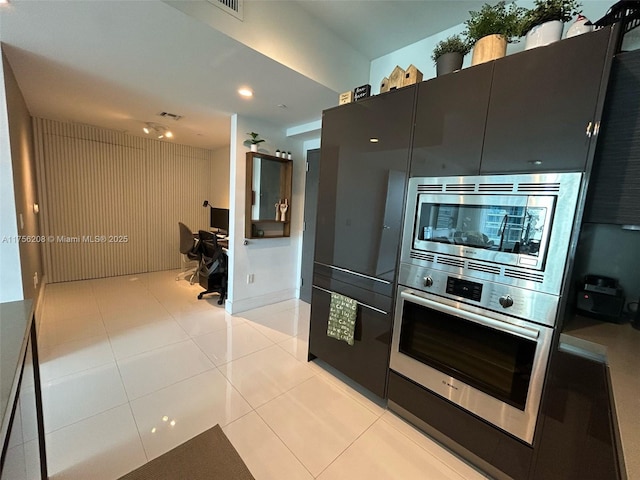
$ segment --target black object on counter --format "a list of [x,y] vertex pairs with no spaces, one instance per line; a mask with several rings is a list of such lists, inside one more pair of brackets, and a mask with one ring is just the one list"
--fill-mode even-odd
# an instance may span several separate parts
[[589,274],[585,276],[583,285],[579,291],[576,303],[576,307],[582,314],[602,320],[617,323],[624,323],[624,318],[622,314],[625,303],[625,299],[623,290],[619,285],[617,280],[613,278],[599,275]]

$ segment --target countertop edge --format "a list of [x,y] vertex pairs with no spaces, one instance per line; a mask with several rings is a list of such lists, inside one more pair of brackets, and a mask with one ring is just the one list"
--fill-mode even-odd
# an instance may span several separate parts
[[630,324],[617,324],[576,316],[560,336],[559,349],[604,363],[607,367],[611,401],[611,409],[614,422],[616,449],[619,455],[619,462],[622,478],[640,478],[640,418],[637,414],[640,390],[640,379],[635,370],[639,357],[640,331],[632,328]]
[[7,403],[2,416],[2,421],[0,433],[3,448],[7,441],[10,433],[9,429],[13,413],[24,363],[21,359],[24,359],[28,342],[29,340],[35,312],[35,303],[30,299],[13,302],[0,303],[0,311],[8,307],[12,310],[15,309],[16,313],[12,312],[0,321],[7,321],[7,318],[16,318],[20,313],[25,321],[25,326],[20,349],[17,358],[17,362]]

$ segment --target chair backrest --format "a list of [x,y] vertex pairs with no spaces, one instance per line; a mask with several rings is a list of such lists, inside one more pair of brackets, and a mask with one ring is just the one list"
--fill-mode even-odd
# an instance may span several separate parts
[[200,242],[200,250],[203,255],[211,257],[218,249],[217,237],[214,233],[207,231],[199,230],[198,234]]
[[179,227],[180,241],[180,253],[185,254],[192,252],[195,245],[195,240],[192,232],[184,223],[178,222]]
[[201,253],[200,270],[200,274],[207,276],[213,273],[226,274],[227,270],[227,257],[222,248],[217,242],[217,236],[209,231],[205,231],[199,230],[199,252]]

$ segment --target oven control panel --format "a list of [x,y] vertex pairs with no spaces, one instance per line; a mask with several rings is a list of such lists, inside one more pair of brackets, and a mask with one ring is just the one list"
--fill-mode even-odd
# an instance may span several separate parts
[[483,284],[450,276],[447,278],[446,289],[446,293],[456,296],[466,298],[477,302],[481,302],[482,290]]
[[509,285],[479,279],[462,275],[454,275],[437,270],[405,263],[401,263],[398,280],[399,284],[410,288],[482,309],[488,310],[553,327],[555,323],[559,300],[557,296]]

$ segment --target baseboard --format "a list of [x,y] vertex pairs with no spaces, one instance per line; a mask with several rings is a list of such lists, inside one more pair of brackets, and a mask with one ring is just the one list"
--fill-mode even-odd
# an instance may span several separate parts
[[225,309],[229,313],[234,314],[260,307],[296,298],[296,288],[292,288],[274,292],[239,300],[233,300],[227,299]]

